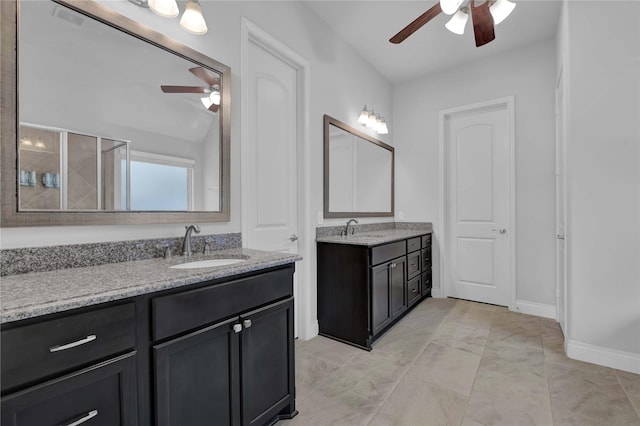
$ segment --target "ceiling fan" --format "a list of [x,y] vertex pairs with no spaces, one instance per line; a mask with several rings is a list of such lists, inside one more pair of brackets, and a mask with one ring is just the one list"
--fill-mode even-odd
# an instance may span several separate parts
[[161,89],[163,93],[195,93],[206,94],[208,95],[200,99],[207,110],[214,112],[218,112],[221,99],[220,90],[220,83],[219,79],[213,76],[206,70],[202,67],[189,68],[189,71],[208,85],[208,87],[194,86],[185,86],[161,85]]
[[445,26],[451,31],[458,34],[462,34],[470,13],[472,17],[476,46],[479,47],[490,42],[495,39],[494,25],[499,24],[509,15],[516,5],[508,0],[440,0],[439,2],[417,18],[390,39],[390,43],[399,44],[423,26],[441,13],[449,15],[454,15]]

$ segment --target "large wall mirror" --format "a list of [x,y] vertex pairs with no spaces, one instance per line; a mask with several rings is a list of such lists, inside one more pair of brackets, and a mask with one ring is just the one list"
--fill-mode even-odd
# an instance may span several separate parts
[[0,1],[2,12],[2,226],[200,222],[229,221],[229,194],[230,70],[227,66],[91,1],[12,1]]
[[324,115],[324,218],[376,217],[394,217],[394,148],[332,117]]

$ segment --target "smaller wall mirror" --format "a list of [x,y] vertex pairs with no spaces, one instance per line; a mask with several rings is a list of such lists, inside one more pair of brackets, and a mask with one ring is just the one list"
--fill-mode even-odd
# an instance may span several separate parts
[[332,117],[324,115],[324,218],[376,217],[394,217],[394,148]]

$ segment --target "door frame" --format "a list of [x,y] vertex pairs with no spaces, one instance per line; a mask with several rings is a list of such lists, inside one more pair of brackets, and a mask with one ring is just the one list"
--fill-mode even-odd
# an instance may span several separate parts
[[440,183],[439,192],[440,212],[439,223],[433,230],[443,238],[439,238],[440,246],[439,267],[440,297],[444,298],[448,297],[449,293],[451,275],[449,270],[448,255],[449,224],[448,219],[448,153],[446,139],[448,135],[446,129],[448,120],[455,116],[471,112],[487,110],[505,109],[507,113],[508,125],[509,164],[509,198],[509,221],[507,225],[509,230],[509,272],[508,295],[508,310],[516,310],[516,202],[515,191],[516,179],[515,156],[515,122],[514,95],[481,102],[440,110],[439,115],[439,163],[440,167],[439,176]]
[[[566,143],[567,139],[566,126],[566,116],[567,112],[566,103],[566,90],[563,67],[561,65],[558,75],[555,88],[556,145],[556,159],[555,166],[556,188],[556,289],[556,319],[559,323],[564,334],[566,336],[568,326],[567,301],[567,241],[566,237],[567,231],[567,180]],[[564,263],[563,273],[561,278],[559,264],[560,260],[559,245],[558,222],[560,218],[558,202],[562,202],[563,206],[562,210],[563,214],[562,220],[564,224],[564,249],[562,262]],[[562,200],[558,200],[558,188],[557,179],[559,174],[563,175],[562,184]],[[562,286],[563,301],[559,298]],[[558,161],[561,152],[561,161]],[[562,301],[562,309],[559,308]],[[560,316],[562,312],[562,319]]]
[[247,245],[248,213],[247,185],[249,173],[246,163],[249,115],[248,110],[249,94],[248,83],[248,59],[250,43],[254,43],[293,67],[297,73],[297,135],[298,139],[297,152],[297,194],[298,250],[303,260],[296,262],[296,271],[297,281],[296,296],[299,308],[294,314],[299,336],[302,340],[308,340],[317,334],[317,321],[310,317],[311,309],[311,280],[310,255],[315,238],[311,231],[310,213],[311,209],[311,192],[310,126],[309,120],[310,102],[310,62],[282,43],[245,17],[241,17],[241,60],[240,64],[241,123],[240,128],[241,150],[241,215],[242,247]]

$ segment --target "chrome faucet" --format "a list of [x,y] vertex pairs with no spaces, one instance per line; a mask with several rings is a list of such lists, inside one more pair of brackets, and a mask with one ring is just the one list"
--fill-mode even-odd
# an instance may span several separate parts
[[[354,222],[358,225],[358,221],[355,219],[349,219],[351,220],[347,221],[345,228],[342,232],[342,235],[345,236],[349,236],[349,231],[351,223]],[[351,227],[351,234],[352,236],[355,232],[355,228],[353,227]]]
[[191,234],[193,230],[196,234],[200,233],[200,229],[199,229],[198,225],[193,224],[185,227],[186,231],[183,242],[183,246],[182,255],[188,257],[192,255],[191,244]]

